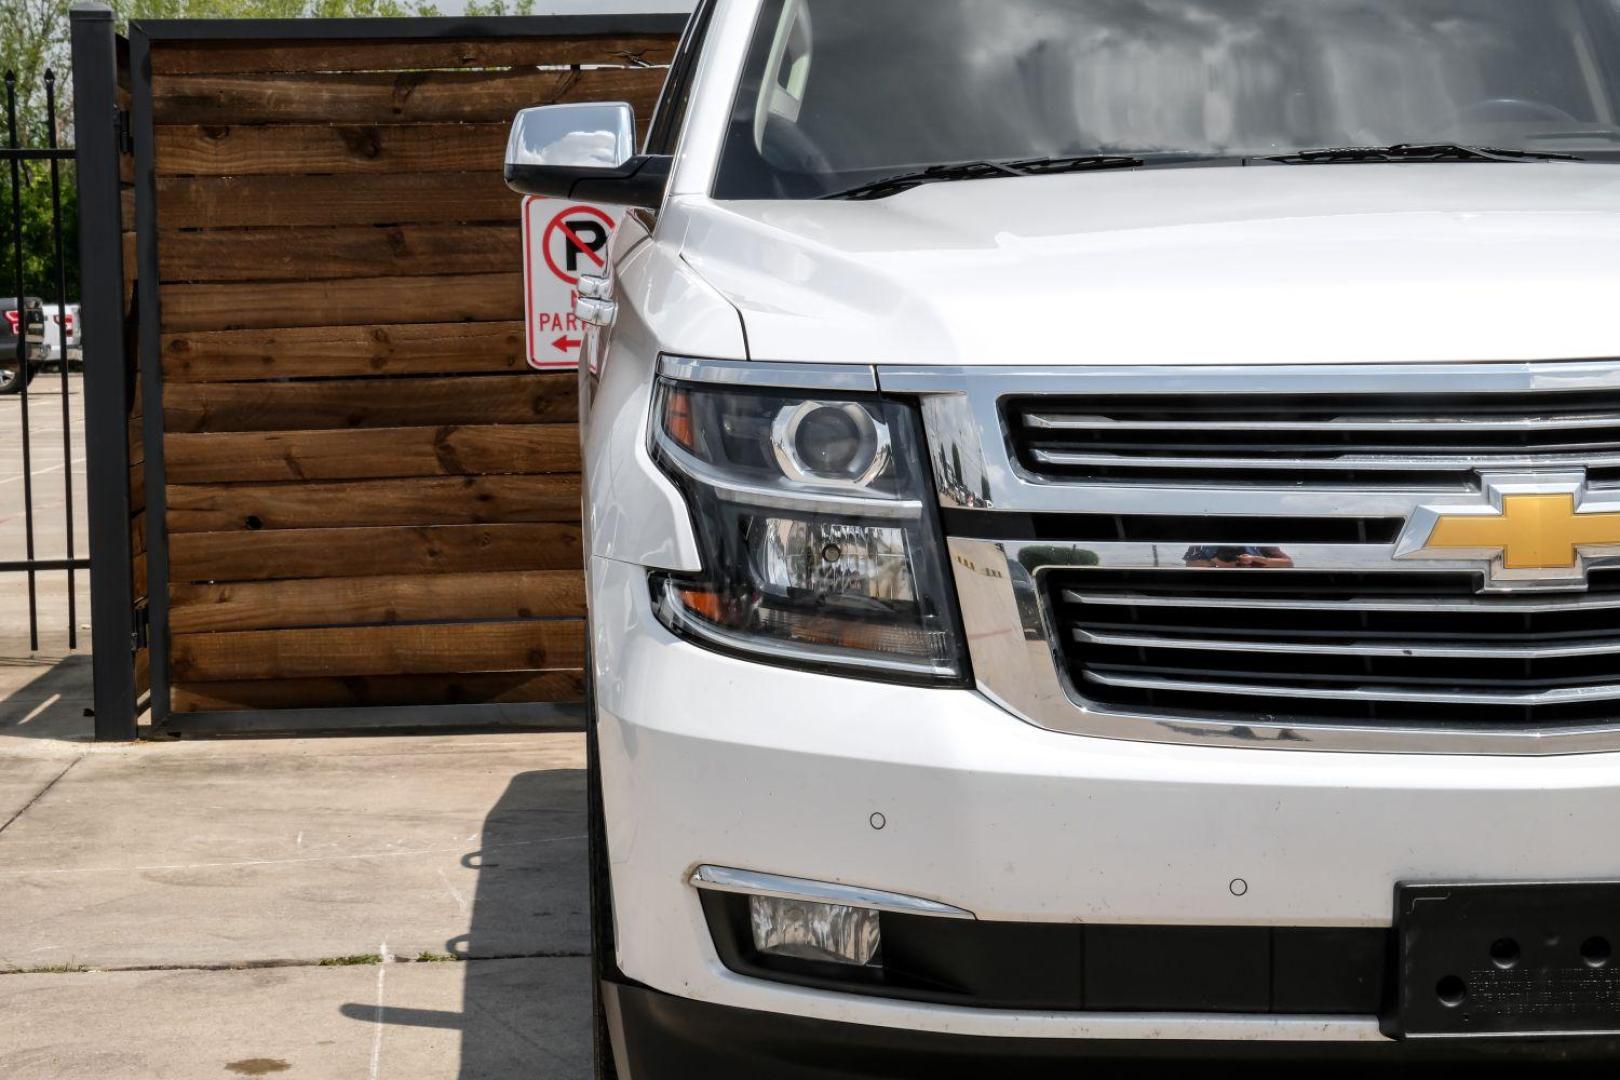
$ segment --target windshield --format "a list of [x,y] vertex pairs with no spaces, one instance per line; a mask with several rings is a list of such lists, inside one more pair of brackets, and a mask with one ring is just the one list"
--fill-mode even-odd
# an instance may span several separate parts
[[1190,157],[1259,158],[1315,148],[1446,142],[1620,161],[1620,0],[764,0],[736,103],[714,195],[721,198],[814,197],[931,165],[1107,153],[1185,161]]

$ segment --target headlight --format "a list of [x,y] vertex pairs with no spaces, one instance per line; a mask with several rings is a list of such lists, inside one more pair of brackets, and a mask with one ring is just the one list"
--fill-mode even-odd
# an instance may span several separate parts
[[651,580],[657,616],[671,630],[716,647],[775,662],[819,668],[857,669],[876,676],[958,683],[965,677],[965,664],[927,485],[918,417],[910,406],[878,397],[727,388],[660,378],[654,398],[652,444],[656,459],[684,489],[705,567],[700,577],[655,573]]

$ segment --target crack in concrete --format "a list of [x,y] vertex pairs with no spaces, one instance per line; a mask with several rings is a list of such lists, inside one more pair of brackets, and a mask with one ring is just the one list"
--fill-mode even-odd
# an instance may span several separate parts
[[383,1021],[385,1013],[385,977],[388,963],[395,959],[389,951],[387,944],[383,941],[379,951],[380,961],[377,966],[376,1000],[373,1019],[374,1033],[371,1051],[369,1076],[371,1080],[378,1080],[379,1076],[384,1026]]
[[1,835],[43,798],[63,777],[85,758],[81,755],[73,760],[3,824],[0,828]]
[[[9,878],[92,873],[181,871],[333,862],[385,858],[394,858],[464,852],[464,845],[452,847],[390,850],[288,858],[123,866],[6,869],[0,872],[0,879]],[[588,838],[583,834],[493,844],[483,849],[485,853],[530,846],[583,841]],[[46,792],[42,791],[27,806],[32,806]],[[16,816],[20,817],[29,807],[24,807]],[[53,780],[46,790],[57,781]]]
[[[125,965],[61,965],[44,968],[0,968],[0,977],[15,975],[40,974],[74,975],[81,974],[185,972],[241,972],[279,969],[333,967],[321,959],[279,959],[271,960],[216,963]],[[533,952],[470,957],[454,956],[452,962],[460,964],[560,959],[588,959],[591,955],[590,950],[545,950]],[[442,964],[446,962],[442,956],[424,959],[390,955],[369,965],[336,965],[341,966],[381,966],[385,964]]]

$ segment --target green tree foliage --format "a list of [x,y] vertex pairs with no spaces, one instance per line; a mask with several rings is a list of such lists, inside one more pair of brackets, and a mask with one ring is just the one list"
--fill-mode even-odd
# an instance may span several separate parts
[[[24,295],[39,297],[54,304],[59,298],[54,223],[56,204],[53,200],[50,162],[22,162],[15,172],[20,179],[21,202],[14,205],[12,169],[6,168],[0,178],[0,214],[4,214],[0,235],[6,238],[0,249],[0,290],[6,295],[16,295],[15,272],[16,249],[15,212],[21,210]],[[77,207],[73,162],[59,163],[60,209],[68,300],[77,300]],[[21,138],[21,146],[45,146],[42,123]]]
[[[0,71],[12,75],[3,91],[6,100],[0,103],[0,137],[9,145],[44,148],[50,140],[45,91],[46,71],[56,69],[59,73],[56,134],[59,145],[71,145],[71,102],[66,55],[64,0],[0,0]],[[51,171],[49,162],[31,161],[0,170],[0,291],[14,295],[17,291],[15,272],[18,236],[14,214],[21,210],[24,293],[57,300]],[[59,166],[61,205],[70,296],[76,298],[76,249],[76,219],[76,205],[73,164],[67,161]],[[17,123],[14,132],[10,122],[13,112]]]
[[473,17],[494,16],[529,16],[534,14],[535,0],[468,0],[464,10],[466,14]]
[[[71,0],[0,0],[0,72],[15,73],[18,146],[45,148],[50,132],[46,111],[45,72],[57,72],[57,145],[73,145],[68,11]],[[122,33],[131,19],[205,18],[285,18],[392,17],[440,14],[431,0],[109,0]],[[58,292],[52,225],[54,211],[49,163],[32,160],[19,167],[25,294],[54,302]],[[0,170],[0,296],[17,292],[14,271],[17,234],[13,222],[14,186],[10,168]],[[61,204],[69,299],[78,299],[76,192],[72,162],[60,166]],[[533,6],[532,0],[486,0],[482,14],[524,13]],[[0,140],[10,136],[6,116],[0,110]]]

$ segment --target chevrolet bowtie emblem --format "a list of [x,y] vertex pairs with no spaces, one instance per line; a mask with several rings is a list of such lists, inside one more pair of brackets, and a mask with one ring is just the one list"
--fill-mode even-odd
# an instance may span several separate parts
[[1495,591],[1535,588],[1585,588],[1589,567],[1596,561],[1620,560],[1620,494],[1590,492],[1583,473],[1542,476],[1512,474],[1485,476],[1485,499],[1474,503],[1426,505],[1414,512],[1396,545],[1395,556],[1400,559],[1433,559],[1486,563],[1486,590]]

